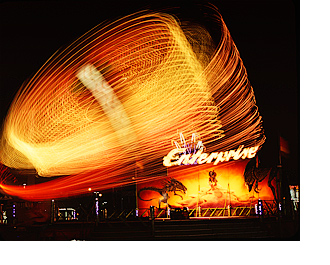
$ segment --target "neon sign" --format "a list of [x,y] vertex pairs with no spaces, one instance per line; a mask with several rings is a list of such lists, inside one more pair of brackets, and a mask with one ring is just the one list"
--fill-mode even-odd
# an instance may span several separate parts
[[185,154],[187,148],[177,148],[170,151],[163,159],[163,165],[168,167],[176,165],[194,165],[197,161],[197,164],[212,163],[216,165],[220,162],[228,161],[232,159],[235,160],[255,157],[256,154],[259,148],[259,146],[250,147],[245,149],[243,144],[236,150],[232,150],[223,152],[219,152],[205,153],[201,150],[194,154]]

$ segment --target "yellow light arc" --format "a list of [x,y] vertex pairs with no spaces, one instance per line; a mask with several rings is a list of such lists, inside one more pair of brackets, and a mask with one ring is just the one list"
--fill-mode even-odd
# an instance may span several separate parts
[[[64,175],[84,175],[91,171],[88,184],[97,183],[99,188],[109,188],[117,177],[134,168],[137,161],[152,168],[149,173],[157,172],[157,165],[171,148],[171,140],[177,138],[177,132],[197,133],[211,152],[234,149],[241,145],[246,147],[261,146],[265,140],[262,125],[262,120],[257,108],[252,87],[247,78],[247,74],[235,45],[219,13],[218,22],[222,30],[222,36],[217,49],[211,50],[211,39],[206,31],[192,27],[185,27],[184,32],[176,19],[168,14],[140,12],[109,23],[104,23],[94,28],[65,49],[55,54],[36,74],[32,79],[21,88],[12,104],[4,125],[1,143],[0,161],[8,167],[23,169],[36,169],[40,176],[48,177]],[[199,34],[204,34],[206,44],[197,41]],[[109,178],[104,172],[111,172],[113,182]]]

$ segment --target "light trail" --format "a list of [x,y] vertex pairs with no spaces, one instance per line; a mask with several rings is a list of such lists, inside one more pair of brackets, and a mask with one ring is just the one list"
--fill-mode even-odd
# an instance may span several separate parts
[[[200,27],[185,27],[183,31],[178,21],[168,14],[140,12],[110,23],[105,22],[88,32],[65,49],[58,52],[50,58],[29,82],[23,85],[12,104],[4,125],[0,157],[2,163],[11,168],[36,170],[40,176],[47,177],[70,175],[23,189],[1,183],[0,187],[6,192],[30,200],[40,200],[84,194],[89,189],[102,190],[139,181],[147,181],[162,174],[162,159],[171,149],[171,140],[176,138],[178,132],[190,134],[197,132],[209,152],[236,149],[242,144],[246,147],[261,146],[265,140],[262,125],[262,120],[257,108],[252,87],[247,78],[247,74],[235,45],[219,13],[216,19],[222,33],[218,48],[212,49],[211,37]],[[139,179],[131,180],[137,169],[139,173]]]

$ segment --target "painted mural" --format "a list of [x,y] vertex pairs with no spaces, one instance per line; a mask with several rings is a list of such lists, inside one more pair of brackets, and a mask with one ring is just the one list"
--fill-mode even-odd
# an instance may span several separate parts
[[[257,189],[252,188],[250,192],[248,186],[244,178],[244,171],[249,161],[245,160],[223,163],[220,165],[191,165],[187,166],[183,165],[178,167],[168,168],[167,176],[159,180],[141,184],[138,187],[138,203],[139,209],[148,208],[152,205],[159,208],[174,207],[187,207],[191,209],[199,206],[203,208],[217,208],[230,206],[234,207],[239,206],[249,206],[258,199],[267,200],[273,200],[274,198],[271,188],[268,186],[269,174],[259,183]],[[275,179],[272,182],[275,188]]]

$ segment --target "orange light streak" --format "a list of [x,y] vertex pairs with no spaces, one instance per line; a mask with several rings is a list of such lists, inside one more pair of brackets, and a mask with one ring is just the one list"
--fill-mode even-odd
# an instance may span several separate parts
[[[25,188],[0,184],[5,192],[31,200],[39,200],[84,194],[89,189],[102,190],[121,185],[127,185],[135,181],[146,181],[160,176],[162,168],[162,158],[171,150],[170,141],[177,137],[177,132],[197,132],[210,152],[237,149],[241,144],[245,147],[262,146],[265,140],[261,119],[247,74],[235,45],[219,13],[217,13],[217,22],[223,31],[218,48],[212,49],[211,39],[206,31],[198,27],[185,27],[183,31],[178,21],[168,14],[140,12],[123,18],[111,23],[105,22],[92,29],[69,46],[53,55],[28,83],[23,85],[12,104],[4,125],[1,146],[0,160],[6,166],[22,170],[35,169],[40,176],[47,177],[70,175]],[[140,174],[138,180],[131,180],[138,168]],[[204,42],[194,41],[202,35]]]

